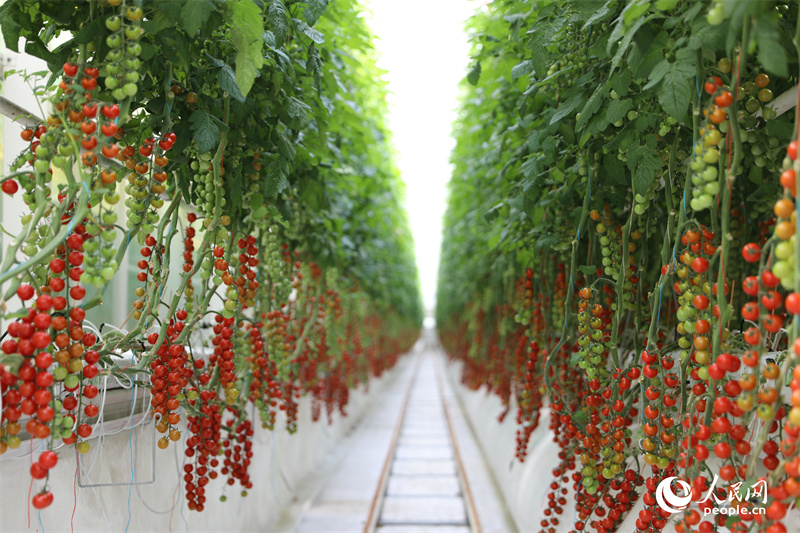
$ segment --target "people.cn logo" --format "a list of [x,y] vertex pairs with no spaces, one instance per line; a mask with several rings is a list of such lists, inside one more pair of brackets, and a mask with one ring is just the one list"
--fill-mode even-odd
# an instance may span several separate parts
[[[686,509],[689,505],[692,499],[692,488],[686,481],[679,480],[675,477],[668,477],[661,481],[656,489],[656,501],[660,508],[672,514],[678,513]],[[685,492],[684,496],[678,496],[672,489],[671,484],[674,479],[678,485]]]

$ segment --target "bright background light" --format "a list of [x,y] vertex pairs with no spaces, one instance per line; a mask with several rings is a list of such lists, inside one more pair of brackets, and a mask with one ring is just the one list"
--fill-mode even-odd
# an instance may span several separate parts
[[387,99],[390,111],[388,119],[398,157],[397,162],[406,186],[406,204],[415,241],[417,262],[419,267],[425,308],[430,310],[434,308],[443,216],[446,207],[447,187],[451,172],[449,157],[454,144],[450,136],[452,123],[456,116],[460,81],[465,77],[469,60],[469,47],[464,29],[465,22],[480,4],[473,0],[364,0],[363,5],[373,13],[367,17],[378,39],[374,42],[379,54],[379,66],[388,72],[386,76],[391,93]]

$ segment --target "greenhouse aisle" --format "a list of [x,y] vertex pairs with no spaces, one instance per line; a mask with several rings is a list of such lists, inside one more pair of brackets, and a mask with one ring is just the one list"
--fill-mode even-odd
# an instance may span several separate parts
[[444,355],[433,343],[421,341],[417,348],[399,364],[385,389],[377,397],[374,405],[342,444],[324,473],[312,481],[295,504],[294,519],[283,520],[281,530],[302,533],[325,531],[350,532],[373,531],[385,533],[460,533],[487,531],[514,531],[489,471],[446,378]]

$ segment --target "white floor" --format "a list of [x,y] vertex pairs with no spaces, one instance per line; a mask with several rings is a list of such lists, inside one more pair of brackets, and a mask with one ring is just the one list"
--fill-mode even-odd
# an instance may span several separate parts
[[[446,377],[444,356],[436,346],[425,346],[422,341],[412,353],[405,356],[385,382],[374,403],[330,458],[324,471],[306,481],[299,490],[297,498],[284,514],[277,529],[299,533],[364,532],[371,506],[375,505],[377,533],[467,533],[471,531],[498,532],[515,532],[514,528],[475,440]],[[476,524],[469,523],[469,502],[459,475],[458,465],[445,412],[446,407],[452,424],[458,452],[472,499]],[[387,460],[391,461],[383,493],[377,491]],[[393,453],[390,457],[394,434],[400,422],[400,430]],[[411,386],[403,421],[399,417]]]

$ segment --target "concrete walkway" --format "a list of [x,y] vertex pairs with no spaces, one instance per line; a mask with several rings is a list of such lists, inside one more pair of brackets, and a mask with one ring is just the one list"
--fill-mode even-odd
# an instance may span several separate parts
[[295,501],[279,525],[279,530],[300,533],[341,532],[420,533],[515,532],[477,444],[454,396],[444,370],[444,356],[437,347],[425,344],[421,341],[412,353],[405,355],[376,397],[375,403],[331,457],[326,468],[302,486]]

